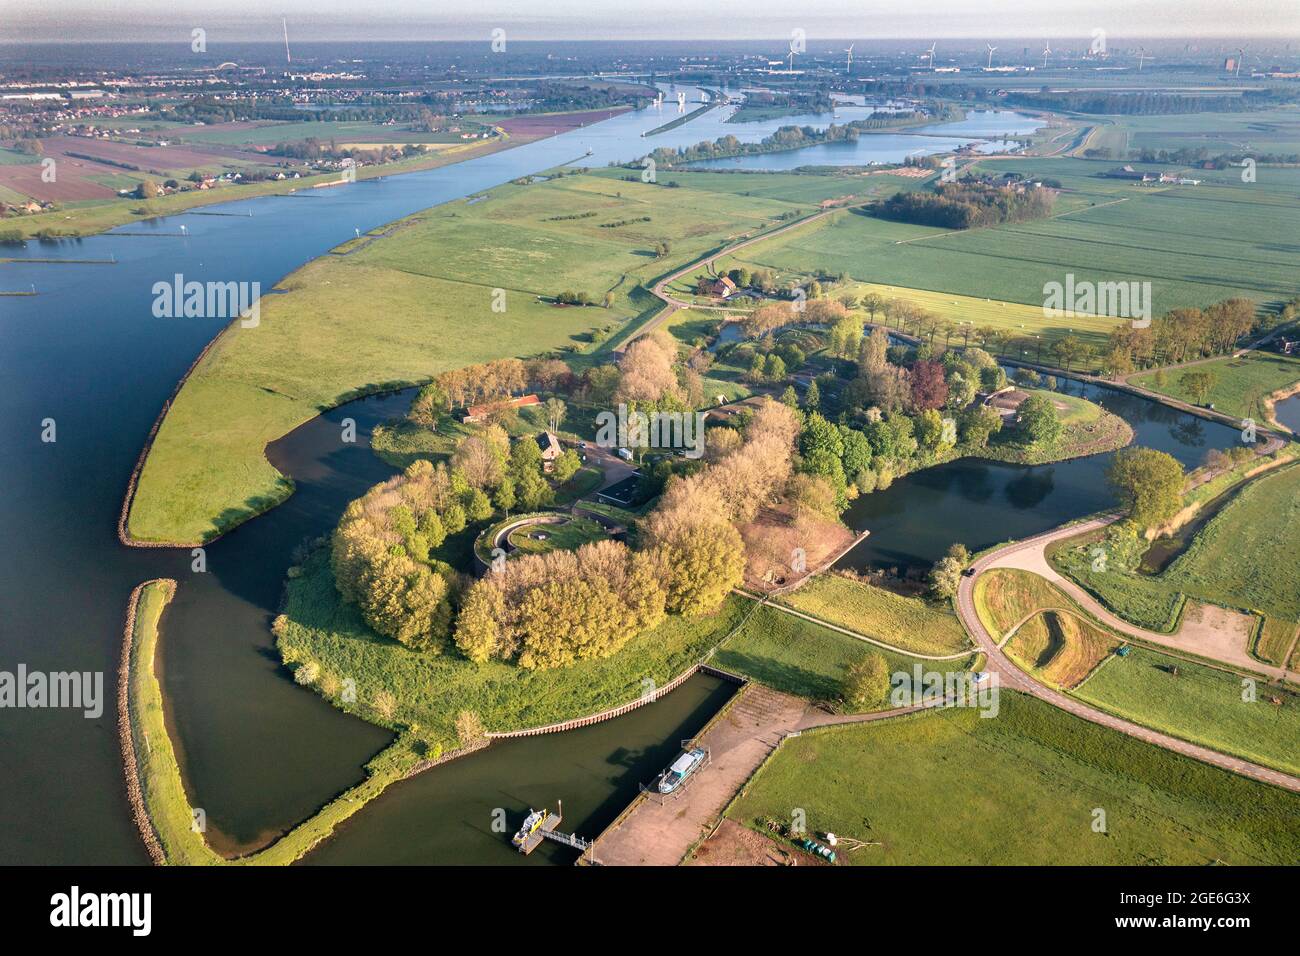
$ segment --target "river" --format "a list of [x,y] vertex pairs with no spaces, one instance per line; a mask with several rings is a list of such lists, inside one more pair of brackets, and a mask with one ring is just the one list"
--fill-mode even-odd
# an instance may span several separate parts
[[[170,717],[194,805],[206,809],[213,842],[229,848],[255,845],[293,825],[361,776],[361,767],[389,738],[379,729],[342,714],[294,684],[279,665],[268,630],[296,544],[331,529],[344,503],[389,472],[367,449],[368,429],[400,408],[403,396],[368,399],[328,413],[268,448],[270,459],[299,482],[290,501],[207,547],[207,572],[193,573],[188,550],[124,548],[114,530],[130,471],[159,410],[196,354],[225,324],[219,320],[154,318],[151,286],[181,272],[186,279],[259,281],[264,287],[355,234],[436,204],[583,156],[591,166],[644,153],[643,131],[664,121],[643,111],[457,165],[299,195],[241,200],[54,246],[34,243],[6,255],[28,260],[57,257],[62,263],[0,263],[0,289],[37,288],[38,296],[0,299],[0,379],[5,383],[0,442],[6,450],[7,479],[0,510],[7,546],[0,550],[0,670],[104,672],[105,711],[93,720],[74,710],[1,710],[0,863],[100,864],[148,862],[126,804],[113,707],[123,612],[132,587],[151,576],[174,576],[181,586],[163,622],[162,680],[172,703]],[[469,791],[444,792],[442,781],[462,781],[485,801],[493,790],[516,794],[517,801],[565,798],[577,823],[595,827],[659,753],[604,776],[586,771],[613,753],[604,733],[617,734],[634,750],[692,725],[691,692],[679,703],[660,702],[572,740],[519,742],[508,752],[551,754],[523,765],[565,767],[540,794],[490,751],[401,786],[379,805],[437,815],[421,794],[466,801]],[[384,817],[367,811],[347,831],[336,852],[377,861],[406,853]],[[928,474],[899,484],[870,505],[912,511],[918,537],[937,524],[932,490],[922,513],[904,501],[905,489],[932,480]],[[688,124],[653,139],[654,145],[680,145],[704,138]],[[340,447],[337,422],[346,415],[358,421],[359,441]],[[1034,520],[1045,527],[1068,515],[1071,499],[1063,498]],[[435,840],[425,861],[465,859],[466,842],[452,856],[437,857]],[[45,420],[54,420],[57,441],[41,441]],[[885,541],[885,509],[871,516]],[[988,525],[1001,538],[1013,531],[998,520]],[[373,844],[363,849],[370,821],[376,821]],[[762,131],[730,124],[737,135]]]

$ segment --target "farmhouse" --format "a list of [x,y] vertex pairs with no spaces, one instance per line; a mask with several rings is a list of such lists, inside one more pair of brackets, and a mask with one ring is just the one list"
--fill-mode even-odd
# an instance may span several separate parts
[[560,443],[556,435],[549,431],[544,431],[536,436],[536,440],[541,450],[541,455],[543,463],[543,470],[549,474],[553,469],[554,463],[560,456],[562,452]]
[[504,408],[521,408],[540,404],[540,399],[535,393],[506,400],[470,406],[465,409],[465,413],[462,418],[462,423],[469,424],[481,421],[493,411]]
[[726,299],[736,291],[736,284],[728,277],[724,276],[715,280],[709,287],[710,294]]

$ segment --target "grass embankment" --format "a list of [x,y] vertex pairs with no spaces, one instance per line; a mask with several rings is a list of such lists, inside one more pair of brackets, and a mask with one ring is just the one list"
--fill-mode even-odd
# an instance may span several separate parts
[[1214,404],[1216,410],[1240,418],[1252,418],[1259,423],[1270,421],[1272,413],[1266,401],[1271,394],[1300,382],[1300,358],[1261,352],[1251,352],[1241,358],[1224,358],[1198,364],[1187,369],[1173,368],[1163,372],[1164,384],[1158,384],[1159,373],[1152,372],[1130,378],[1131,384],[1195,405],[1201,398],[1186,390],[1180,383],[1181,377],[1188,372],[1210,372],[1215,378],[1214,384],[1203,401]]
[[[726,812],[733,820],[766,832],[759,820],[789,821],[791,806],[805,809],[809,832],[827,832],[883,844],[840,854],[840,862],[852,865],[1003,865],[1272,864],[1292,863],[1300,847],[1294,821],[1300,813],[1300,796],[1163,750],[1072,716],[1035,699],[1004,690],[998,719],[982,719],[975,709],[949,709],[906,718],[813,732],[785,741]],[[1097,807],[1105,812],[1105,833],[1092,830]]]
[[[293,486],[265,460],[264,446],[328,408],[372,390],[425,381],[442,371],[500,357],[533,355],[587,341],[592,330],[642,314],[642,284],[740,234],[766,226],[793,208],[788,201],[683,187],[675,188],[583,174],[492,189],[481,202],[454,202],[416,215],[408,225],[345,256],[328,256],[304,266],[277,286],[284,294],[265,297],[257,328],[228,327],[189,377],[163,421],[144,466],[129,515],[128,534],[138,541],[192,544],[208,540],[289,496]],[[542,300],[568,289],[615,296],[609,308],[560,307]],[[655,242],[672,236],[672,253],[666,261],[654,258]],[[493,312],[495,288],[506,289],[506,312]]]
[[1241,490],[1196,536],[1183,554],[1159,575],[1145,575],[1108,563],[1106,571],[1093,571],[1090,550],[1096,539],[1080,539],[1075,546],[1056,550],[1051,557],[1058,570],[1069,575],[1120,616],[1141,627],[1168,632],[1174,631],[1187,597],[1263,615],[1265,622],[1252,652],[1263,661],[1283,665],[1300,620],[1300,467],[1293,466],[1260,476]]
[[[311,687],[340,709],[418,739],[427,752],[447,751],[459,745],[454,723],[461,710],[474,711],[488,732],[514,731],[590,715],[640,698],[647,678],[662,686],[700,660],[739,622],[749,603],[733,597],[714,615],[696,619],[671,618],[659,627],[636,636],[618,654],[599,660],[585,660],[564,668],[536,671],[497,661],[474,665],[452,648],[441,654],[411,651],[395,641],[379,637],[365,625],[357,608],[343,603],[336,590],[326,550],[316,551],[288,584],[285,608],[276,625],[277,646],[285,661],[296,666],[313,662],[320,670]],[[355,700],[345,700],[345,679],[355,680]]]
[[919,598],[902,596],[840,574],[830,573],[816,577],[799,589],[781,596],[775,600],[805,613],[908,651],[932,655],[947,655],[971,648],[970,640],[950,607],[929,603]]
[[[880,653],[886,660],[890,673],[903,671],[911,674],[915,665],[919,663],[928,670],[967,670],[967,660],[927,661],[890,651],[770,607],[759,607],[739,631],[721,644],[710,661],[719,667],[750,678],[775,690],[842,708],[842,683],[849,665],[871,653]],[[888,701],[883,700],[869,710],[889,709]]]
[[[101,204],[74,206],[11,220],[11,224],[20,228],[26,238],[33,238],[45,230],[60,236],[83,236],[94,235],[128,223],[173,215],[204,206],[270,195],[281,195],[315,188],[340,180],[340,172],[330,172],[291,180],[274,180],[244,185],[228,185],[206,190],[192,190],[159,197],[147,201],[131,198],[106,200]],[[487,142],[456,144],[421,156],[376,166],[362,166],[356,170],[356,179],[361,180],[437,168],[520,144],[503,138]]]
[[1161,731],[1300,776],[1300,695],[1283,689],[1259,686],[1256,700],[1244,699],[1242,678],[1229,673],[1135,646],[1127,658],[1115,658],[1076,691],[1075,696],[1110,712]]
[[[175,581],[157,580],[142,585],[136,602],[128,664],[126,701],[138,790],[137,816],[142,812],[147,819],[141,830],[156,835],[156,861],[176,865],[218,865],[228,863],[282,865],[294,862],[332,833],[336,826],[400,778],[418,759],[407,744],[399,741],[372,759],[366,767],[368,778],[326,805],[319,812],[266,849],[234,861],[226,860],[209,847],[200,831],[195,830],[195,812],[186,793],[180,768],[165,721],[163,693],[154,669],[159,642],[161,613],[175,592]],[[133,805],[137,799],[128,780]]]
[[[976,586],[976,609],[992,634],[1002,635],[1023,620],[1004,648],[1013,661],[1036,678],[1121,717],[1204,746],[1293,773],[1300,767],[1295,745],[1300,725],[1300,695],[1271,686],[1258,688],[1256,701],[1243,700],[1243,682],[1238,674],[1132,644],[1127,657],[1112,656],[1125,639],[1092,621],[1065,595],[1040,576],[1022,570],[994,569],[982,575]],[[1047,618],[1056,618],[1055,632]]]

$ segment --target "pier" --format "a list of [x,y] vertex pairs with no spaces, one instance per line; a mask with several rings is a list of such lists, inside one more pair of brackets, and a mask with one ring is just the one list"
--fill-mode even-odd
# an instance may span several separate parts
[[558,801],[556,812],[550,813],[540,827],[535,831],[521,844],[516,847],[522,855],[528,855],[540,846],[545,839],[585,852],[592,846],[593,842],[577,835],[560,831],[558,828],[562,821],[562,801]]

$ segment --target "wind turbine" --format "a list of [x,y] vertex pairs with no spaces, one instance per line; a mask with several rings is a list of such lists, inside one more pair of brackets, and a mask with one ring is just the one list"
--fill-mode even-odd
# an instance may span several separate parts
[[922,54],[922,57],[926,59],[928,63],[928,67],[932,72],[934,68],[934,64],[933,64],[935,49],[937,42],[936,40],[926,52]]
[[1042,52],[1043,58],[1043,69],[1047,69],[1048,59],[1051,54],[1050,41],[1045,41],[1045,46]]
[[287,17],[282,17],[282,22],[284,39],[286,54],[286,62],[291,65],[291,58],[287,30]]
[[851,75],[852,54],[855,44],[851,44],[844,52],[846,53],[846,75]]
[[1145,57],[1145,50],[1142,46],[1139,49],[1139,72],[1143,71],[1142,70]]
[[1242,61],[1244,54],[1244,49],[1239,49],[1237,52],[1237,58],[1235,68],[1234,78],[1239,78]]
[[991,63],[993,52],[997,51],[997,47],[986,43],[986,45],[988,48],[988,60],[987,64],[986,69],[991,69]]
[[788,54],[789,63],[787,72],[793,73],[793,60],[795,56],[795,50],[792,48]]

